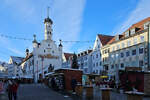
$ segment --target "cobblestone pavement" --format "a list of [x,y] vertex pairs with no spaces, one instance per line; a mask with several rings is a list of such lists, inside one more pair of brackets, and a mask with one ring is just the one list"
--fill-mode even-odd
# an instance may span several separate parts
[[[94,97],[89,99],[90,98],[86,98],[86,93],[84,90],[83,95],[84,96],[80,97],[75,95],[63,93],[61,92],[56,92],[50,89],[44,85],[40,84],[22,84],[19,86],[18,95],[18,100],[102,100],[101,98],[101,94],[100,89],[96,88],[94,90]],[[125,94],[121,94],[113,92],[111,92],[111,100],[127,100],[127,98]],[[8,100],[7,94],[6,93],[4,94],[0,94],[0,100]],[[142,100],[150,100],[150,98],[143,97],[145,98]]]
[[61,94],[54,91],[53,91],[44,85],[40,84],[26,84],[24,85],[20,85],[18,93],[18,100],[73,100],[69,97],[63,97],[65,96]]

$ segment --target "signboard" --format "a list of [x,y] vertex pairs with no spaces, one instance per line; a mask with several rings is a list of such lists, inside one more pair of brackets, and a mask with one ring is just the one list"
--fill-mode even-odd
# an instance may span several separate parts
[[142,68],[140,67],[126,67],[125,70],[128,71],[142,71]]
[[46,54],[48,55],[40,55],[37,57],[43,58],[56,59],[60,58],[58,56],[54,56],[50,54]]

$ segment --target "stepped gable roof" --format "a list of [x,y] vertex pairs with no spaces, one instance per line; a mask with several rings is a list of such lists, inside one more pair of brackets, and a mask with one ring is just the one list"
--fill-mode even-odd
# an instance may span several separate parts
[[93,51],[90,49],[82,51],[81,52],[77,54],[80,54],[86,52],[91,53]]
[[73,56],[75,54],[71,53],[64,53],[64,55],[67,61],[68,59],[69,61],[69,57]]
[[[144,24],[149,21],[150,21],[150,17],[146,18],[134,24],[130,27],[124,32],[122,34],[121,39],[124,38],[125,38],[125,32],[131,30],[129,29],[137,28],[136,32],[138,32],[144,30]],[[108,44],[110,44],[114,42],[115,40],[115,36],[113,39],[108,42]]]
[[13,64],[20,64],[23,60],[24,58],[23,57],[11,56]]
[[98,36],[103,46],[107,44],[114,36],[106,35],[98,34]]

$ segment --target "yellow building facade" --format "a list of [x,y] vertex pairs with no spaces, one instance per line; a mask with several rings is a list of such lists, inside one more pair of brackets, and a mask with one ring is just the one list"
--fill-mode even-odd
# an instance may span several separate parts
[[115,37],[106,44],[108,45],[106,45],[101,48],[102,60],[103,64],[103,68],[107,71],[107,75],[111,77],[113,77],[117,75],[119,70],[125,70],[126,67],[139,67],[143,70],[141,71],[146,71],[150,68],[148,68],[149,60],[149,38],[150,22],[150,18],[147,18],[133,25],[126,31],[123,34],[114,36]]

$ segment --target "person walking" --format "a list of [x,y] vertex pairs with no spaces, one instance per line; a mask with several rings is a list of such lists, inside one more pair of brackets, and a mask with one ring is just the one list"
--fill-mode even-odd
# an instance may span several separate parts
[[17,100],[17,94],[18,86],[19,86],[17,82],[13,81],[12,90],[12,92],[14,100]]
[[9,100],[12,100],[12,85],[13,85],[11,80],[8,80],[8,84],[7,88],[8,96]]
[[75,94],[75,90],[77,83],[77,82],[75,78],[74,77],[71,81],[71,85],[73,92],[73,94]]

